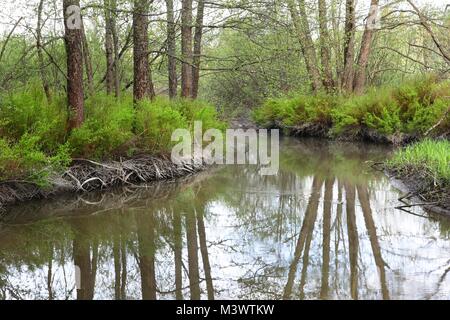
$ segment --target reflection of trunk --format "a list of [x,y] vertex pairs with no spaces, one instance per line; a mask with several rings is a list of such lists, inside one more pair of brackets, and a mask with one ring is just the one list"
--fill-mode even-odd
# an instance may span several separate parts
[[313,220],[311,225],[309,228],[306,239],[302,262],[302,267],[300,283],[300,299],[302,300],[305,298],[304,289],[306,283],[307,275],[307,270],[309,263],[309,253],[313,234],[315,222],[317,214],[317,210],[316,208],[316,213],[314,216],[314,220]]
[[53,300],[52,280],[53,274],[53,259],[54,251],[53,244],[50,244],[49,253],[48,267],[47,278],[47,284],[48,296],[48,300]]
[[328,298],[329,293],[329,267],[330,259],[331,221],[332,202],[333,198],[333,191],[334,179],[327,178],[325,182],[324,204],[323,227],[323,235],[322,254],[323,258],[322,269],[322,281],[321,285],[320,298],[324,299]]
[[127,269],[126,250],[126,243],[124,238],[122,236],[121,243],[121,252],[122,270],[122,274],[121,278],[122,278],[120,291],[121,297],[122,299],[126,299],[126,289],[127,273]]
[[75,235],[73,241],[73,257],[75,266],[79,268],[80,286],[77,290],[77,300],[92,300],[94,295],[95,279],[97,266],[98,250],[98,244],[95,242],[92,249],[93,252],[91,261],[91,247],[86,230],[84,230],[84,226],[80,224],[76,224],[74,227]]
[[314,223],[316,219],[320,196],[320,191],[323,181],[320,177],[314,177],[312,185],[312,189],[308,204],[306,209],[304,218],[295,250],[294,254],[294,258],[290,265],[288,276],[288,280],[284,289],[283,299],[289,299],[291,295],[296,272],[298,263],[300,259],[302,251],[306,241],[307,236]]
[[178,210],[173,210],[173,218],[174,240],[174,249],[175,271],[176,298],[178,300],[183,300],[182,287],[182,245],[183,247],[182,238],[182,227],[181,216]]
[[122,299],[121,294],[121,266],[120,245],[120,234],[118,228],[114,230],[113,239],[112,249],[113,253],[114,268],[115,280],[114,284],[115,300],[119,300]]
[[338,192],[338,197],[337,201],[338,201],[336,208],[336,217],[335,240],[335,245],[334,249],[335,255],[335,265],[334,270],[335,268],[335,274],[334,278],[335,286],[337,286],[339,279],[338,280],[339,260],[339,246],[341,241],[342,227],[342,214],[343,210],[342,197],[342,183],[339,179],[337,184],[338,184],[337,188]]
[[198,231],[200,247],[201,255],[202,255],[203,267],[206,281],[208,298],[210,300],[214,300],[214,291],[212,278],[211,274],[211,270],[208,253],[206,239],[206,234],[203,216],[205,211],[204,210],[204,206],[198,207],[199,210],[196,212],[197,216]]
[[176,33],[174,15],[174,7],[173,0],[166,0],[167,18],[167,44],[168,66],[169,90],[169,97],[173,98],[177,96],[177,83],[176,60]]
[[138,231],[139,265],[141,280],[142,298],[145,300],[156,300],[156,287],[155,264],[155,237],[154,214],[152,212],[148,214],[138,214],[137,219],[138,228],[137,233]]
[[351,297],[354,299],[358,299],[358,267],[357,263],[358,257],[358,235],[356,222],[355,207],[355,190],[354,186],[347,183],[345,183],[346,199],[347,222],[348,234],[349,247],[350,267],[350,285]]
[[196,22],[194,36],[193,60],[192,81],[193,81],[192,88],[192,98],[196,99],[198,95],[199,85],[200,70],[201,52],[203,28],[204,4],[205,6],[204,0],[198,0],[198,5],[197,9]]
[[199,276],[198,255],[197,235],[196,226],[195,211],[191,210],[186,215],[186,229],[187,241],[189,272],[189,280],[190,286],[191,300],[199,300],[200,298]]
[[360,185],[357,186],[359,201],[361,205],[362,209],[367,230],[368,230],[369,236],[374,257],[377,268],[379,273],[383,299],[389,299],[389,293],[387,283],[386,281],[385,264],[381,254],[381,251],[376,232],[376,227],[374,222],[370,205],[370,200],[367,188]]

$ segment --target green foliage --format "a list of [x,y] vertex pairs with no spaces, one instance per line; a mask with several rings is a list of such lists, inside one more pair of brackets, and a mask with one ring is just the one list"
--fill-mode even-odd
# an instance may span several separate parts
[[67,166],[70,162],[69,148],[67,144],[61,145],[56,151],[54,155],[50,156],[46,154],[41,150],[39,142],[40,138],[26,133],[20,139],[17,143],[13,144],[9,142],[4,138],[0,139],[0,176],[2,180],[15,179],[22,179],[31,181],[41,185],[45,185],[47,180],[48,175],[61,170]]
[[72,155],[75,157],[80,157],[100,159],[120,154],[127,149],[126,143],[131,139],[133,135],[132,130],[134,118],[134,110],[131,98],[125,97],[116,100],[114,97],[103,94],[98,94],[86,100],[85,107],[85,121],[81,127],[73,130],[68,138],[68,142],[72,149]]
[[145,100],[140,102],[135,106],[131,97],[127,95],[117,98],[103,94],[96,94],[85,100],[85,120],[82,126],[73,130],[68,134],[66,130],[67,113],[66,102],[56,95],[50,105],[39,88],[31,86],[27,91],[1,96],[0,110],[0,180],[13,179],[18,178],[44,184],[48,175],[60,171],[69,165],[72,158],[79,157],[100,160],[122,156],[128,156],[135,152],[157,153],[168,152],[173,144],[171,140],[172,132],[178,128],[193,129],[193,121],[202,121],[203,130],[210,128],[224,129],[224,123],[220,122],[214,107],[200,100],[180,99],[171,100],[159,97],[151,101]]
[[450,141],[447,140],[435,141],[427,139],[423,141],[406,147],[396,152],[392,158],[388,162],[388,166],[401,172],[409,172],[413,171],[422,172],[424,171],[428,173],[430,177],[436,181],[440,181],[447,185],[450,185]]
[[[397,133],[404,133],[418,135],[422,134],[440,119],[448,107],[448,96],[450,92],[450,81],[437,81],[433,76],[424,79],[407,82],[397,87],[390,88],[386,87],[370,89],[364,96],[341,96],[322,94],[314,96],[297,95],[290,97],[286,97],[267,100],[262,106],[254,111],[253,117],[260,125],[268,127],[275,126],[297,126],[307,123],[326,125],[331,128],[330,135],[340,135],[350,132],[355,132],[364,128],[370,128],[382,135],[391,135]],[[449,128],[448,120],[440,130],[445,130]]]

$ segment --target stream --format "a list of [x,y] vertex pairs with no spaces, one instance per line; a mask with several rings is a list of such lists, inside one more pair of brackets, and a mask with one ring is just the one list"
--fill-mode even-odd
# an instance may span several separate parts
[[402,204],[398,199],[402,194],[383,173],[373,169],[370,164],[388,159],[393,149],[386,146],[307,139],[282,138],[280,149],[280,169],[276,176],[261,176],[255,165],[234,165],[214,167],[198,174],[175,181],[161,182],[139,187],[123,187],[103,192],[64,195],[52,200],[40,200],[9,207],[0,219],[0,299],[293,299],[450,299],[450,219],[425,212],[419,207],[395,209]]

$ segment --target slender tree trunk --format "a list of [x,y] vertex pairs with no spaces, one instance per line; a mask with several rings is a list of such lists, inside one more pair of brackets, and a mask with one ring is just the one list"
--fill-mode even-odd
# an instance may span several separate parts
[[203,30],[204,8],[205,5],[204,0],[198,0],[198,4],[196,18],[194,37],[193,62],[193,68],[192,75],[193,73],[192,96],[193,99],[197,98],[198,94],[199,86],[200,70],[201,54],[202,40]]
[[297,6],[294,0],[288,0],[287,4],[292,18],[293,23],[299,42],[304,58],[307,71],[311,84],[312,90],[316,92],[321,89],[320,73],[317,65],[317,61],[313,42],[311,36],[306,11],[304,0],[299,0],[299,10],[301,11],[297,10]]
[[117,31],[116,21],[117,7],[117,0],[110,0],[110,8],[111,30],[113,42],[114,60],[114,89],[116,97],[120,96],[120,58],[119,39]]
[[167,16],[167,44],[168,66],[168,73],[169,97],[173,98],[177,96],[177,82],[176,59],[176,34],[174,14],[174,7],[173,0],[166,0]]
[[182,72],[181,81],[182,93],[182,97],[192,97],[192,66],[193,62],[192,45],[192,0],[182,0],[181,24],[182,50]]
[[342,79],[342,84],[344,91],[351,92],[353,88],[354,65],[354,43],[356,23],[355,10],[355,0],[346,0],[346,12],[345,23],[344,46],[344,65]]
[[105,41],[106,63],[106,90],[108,95],[112,94],[114,89],[114,49],[113,40],[111,12],[111,5],[110,0],[104,0],[105,22]]
[[147,96],[149,92],[149,70],[148,47],[148,27],[149,23],[148,18],[149,4],[149,0],[134,0],[133,21],[133,37],[134,47],[133,51],[134,69],[133,94],[134,100],[136,102]]
[[92,63],[90,55],[89,46],[86,35],[84,27],[84,25],[82,22],[82,41],[83,59],[85,63],[86,76],[87,80],[88,88],[89,95],[92,95],[94,92],[93,75],[93,70]]
[[327,17],[326,0],[318,0],[319,20],[320,43],[321,65],[322,66],[323,84],[327,91],[332,91],[334,88],[334,83],[332,71],[330,61],[331,54],[330,53],[330,39],[328,31],[327,21]]
[[42,44],[42,27],[43,29],[42,20],[42,15],[44,0],[40,0],[38,7],[37,16],[36,45],[39,63],[39,70],[44,91],[48,103],[51,103],[51,93],[50,88],[45,70],[45,65]]
[[366,78],[366,73],[367,65],[370,54],[372,42],[373,35],[375,30],[373,24],[376,20],[376,16],[378,9],[379,0],[371,0],[371,5],[368,16],[366,22],[365,29],[362,37],[361,44],[360,52],[358,58],[354,81],[354,87],[353,89],[356,94],[361,94],[364,89]]
[[[67,58],[67,86],[68,104],[71,111],[70,113],[68,125],[68,130],[75,128],[80,127],[84,119],[84,103],[83,80],[83,70],[82,37],[81,28],[72,28],[69,24],[68,19],[70,18],[71,12],[66,11],[68,7],[73,5],[79,7],[79,0],[64,0],[63,3],[65,31],[65,42]],[[75,13],[75,19],[78,18]]]

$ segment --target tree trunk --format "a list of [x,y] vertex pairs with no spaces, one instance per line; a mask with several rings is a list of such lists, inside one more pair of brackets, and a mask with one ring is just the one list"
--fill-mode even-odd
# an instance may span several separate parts
[[[64,0],[63,3],[64,16],[65,32],[65,42],[67,57],[67,85],[68,105],[71,110],[69,118],[68,127],[69,130],[80,127],[84,119],[84,109],[83,86],[83,66],[82,43],[82,32],[81,27],[77,28],[69,27],[69,19],[72,15],[72,13],[67,11],[67,7],[74,5],[79,7],[79,0]],[[75,19],[82,18],[75,14]]]
[[82,28],[82,42],[83,58],[85,63],[86,73],[88,88],[89,95],[91,95],[94,93],[93,76],[93,70],[92,63],[90,55],[89,47],[84,27],[84,23],[81,24]]
[[353,88],[353,78],[354,72],[353,68],[354,60],[354,49],[355,27],[356,20],[355,15],[355,0],[346,0],[346,14],[345,23],[344,46],[344,66],[342,78],[342,86],[345,91],[351,92]]
[[106,90],[108,95],[112,94],[114,89],[114,49],[113,40],[112,25],[111,16],[112,16],[110,0],[104,0],[105,22],[105,42],[106,62],[106,66],[107,70],[106,75]]
[[182,97],[191,97],[192,93],[192,65],[193,61],[192,52],[192,0],[182,0],[182,6],[181,19],[182,27],[181,25],[182,57],[182,74],[181,79],[182,93]]
[[304,0],[300,0],[299,3],[300,13],[297,9],[296,3],[292,0],[288,0],[288,7],[291,14],[292,19],[293,23],[300,45],[304,58],[307,71],[311,84],[312,90],[316,92],[321,89],[321,85],[320,74],[319,70],[317,66],[317,61],[313,42],[311,37],[306,11]]
[[361,44],[360,52],[358,58],[354,81],[354,86],[353,91],[357,94],[361,94],[364,89],[366,78],[366,70],[368,61],[370,54],[374,29],[373,23],[376,19],[377,10],[379,1],[377,0],[371,0],[371,5],[368,16],[366,22],[365,29],[362,37]]
[[326,0],[318,0],[319,20],[320,44],[321,61],[323,80],[323,84],[327,91],[332,91],[334,87],[334,83],[332,71],[330,63],[330,38],[328,33],[327,20]]
[[111,31],[113,40],[114,60],[114,83],[115,95],[117,98],[120,94],[120,85],[119,62],[120,56],[119,43],[119,39],[117,31],[116,21],[117,7],[117,0],[110,0],[111,16],[110,14],[111,24]]
[[193,69],[192,74],[193,72],[192,97],[193,99],[197,98],[198,94],[199,86],[200,68],[201,56],[202,38],[203,30],[204,6],[205,6],[204,0],[198,0],[198,4],[197,11],[195,28],[194,37],[193,62]]
[[176,33],[174,15],[174,9],[173,0],[166,0],[167,16],[167,45],[168,65],[169,97],[173,98],[177,96],[177,83],[176,60]]
[[133,97],[135,102],[141,100],[148,95],[149,89],[149,70],[148,47],[148,23],[149,0],[134,0],[133,21],[133,37],[134,47],[133,51],[134,69],[133,92]]
[[40,0],[38,7],[37,17],[36,44],[37,52],[39,63],[39,69],[44,92],[46,96],[48,103],[51,103],[51,93],[50,88],[46,74],[45,69],[45,65],[43,53],[42,42],[42,16],[43,6],[44,0]]

